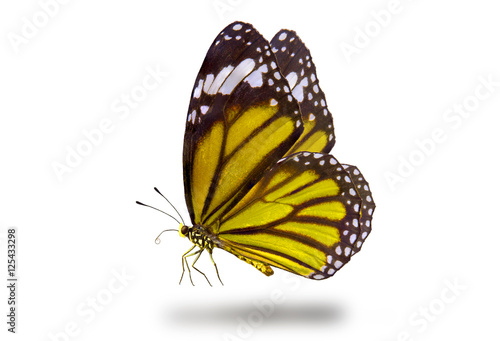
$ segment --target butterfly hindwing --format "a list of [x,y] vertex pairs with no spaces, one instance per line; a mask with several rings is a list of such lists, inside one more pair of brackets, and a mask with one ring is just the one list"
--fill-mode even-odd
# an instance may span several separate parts
[[195,83],[188,112],[184,142],[183,161],[186,203],[193,223],[203,225],[209,228],[214,225],[219,217],[237,203],[261,177],[264,171],[276,163],[292,146],[302,133],[303,129],[299,107],[292,95],[287,82],[280,72],[274,55],[268,43],[250,24],[235,22],[226,27],[217,37],[210,48],[203,63]]
[[374,210],[376,206],[373,200],[372,194],[370,190],[369,185],[363,175],[356,166],[348,165],[343,165],[346,170],[349,174],[355,186],[355,188],[362,200],[360,212],[360,231],[359,236],[354,246],[353,250],[353,254],[359,252],[364,242],[371,231],[371,222]]
[[293,96],[299,103],[304,124],[304,132],[288,153],[289,155],[299,151],[321,152],[326,153],[330,152],[335,142],[333,122],[332,116],[327,107],[325,96],[319,85],[315,66],[312,60],[309,50],[294,31],[288,30],[280,30],[271,41],[272,50],[275,54],[281,71],[286,78],[292,91]]
[[257,185],[252,188],[233,209],[221,218],[218,235],[222,248],[240,257],[256,260],[261,264],[275,266],[306,277],[317,279],[329,278],[349,260],[360,231],[359,222],[361,200],[348,173],[333,156],[321,153],[300,152],[285,158],[267,172]]

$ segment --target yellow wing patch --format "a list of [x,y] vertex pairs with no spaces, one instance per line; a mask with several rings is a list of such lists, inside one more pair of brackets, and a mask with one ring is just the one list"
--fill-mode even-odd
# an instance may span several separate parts
[[229,123],[233,122],[228,130],[225,151],[225,156],[226,156],[233,152],[246,139],[260,127],[262,123],[268,121],[275,115],[278,110],[278,106],[271,106],[263,105],[250,108],[247,110],[235,121],[234,120],[232,112],[234,112],[234,108],[230,110],[228,121]]
[[290,155],[297,152],[302,151],[320,152],[328,148],[329,136],[327,132],[323,131],[318,131],[319,127],[314,124],[316,122],[311,122],[305,121],[304,126],[305,127],[304,132],[299,139],[290,150],[286,155]]
[[[229,199],[236,194],[236,189],[241,188],[250,176],[265,160],[274,150],[278,149],[279,145],[293,134],[295,127],[295,120],[291,120],[287,117],[279,117],[270,123],[249,139],[245,140],[245,144],[240,144],[233,154],[225,157],[220,167],[219,174],[213,190],[210,204],[207,212],[217,212],[217,208],[224,208]],[[206,219],[207,215],[201,217],[205,224],[209,225],[215,220],[216,216]]]
[[301,216],[322,218],[331,220],[338,221],[342,220],[346,215],[346,211],[345,207],[343,203],[338,201],[333,201],[329,202],[325,202],[309,206],[300,210],[297,214],[300,218]]
[[311,223],[297,222],[292,221],[280,224],[274,227],[275,230],[286,232],[294,233],[299,235],[301,234],[310,238],[329,247],[331,247],[336,243],[340,241],[340,234],[338,229],[334,227],[328,225],[324,225]]
[[201,140],[196,150],[193,165],[193,187],[197,189],[192,192],[192,201],[196,219],[201,220],[200,214],[202,211],[205,199],[208,195],[210,189],[211,181],[215,176],[217,169],[219,157],[221,151],[223,140],[223,124],[219,122],[212,126]]

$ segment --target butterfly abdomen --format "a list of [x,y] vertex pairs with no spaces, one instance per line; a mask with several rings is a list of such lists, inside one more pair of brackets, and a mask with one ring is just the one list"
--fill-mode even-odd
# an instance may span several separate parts
[[270,276],[274,274],[273,270],[268,264],[261,262],[257,260],[248,258],[240,254],[235,250],[228,246],[224,246],[223,249],[231,253],[241,260],[242,260],[249,264],[253,266],[267,276]]

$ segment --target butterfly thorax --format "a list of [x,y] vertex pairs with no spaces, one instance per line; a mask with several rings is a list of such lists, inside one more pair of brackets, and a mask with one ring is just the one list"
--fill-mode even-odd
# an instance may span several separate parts
[[207,232],[201,225],[188,226],[180,224],[179,233],[181,237],[186,237],[194,244],[198,246],[202,249],[206,249],[210,252],[214,249],[214,244]]

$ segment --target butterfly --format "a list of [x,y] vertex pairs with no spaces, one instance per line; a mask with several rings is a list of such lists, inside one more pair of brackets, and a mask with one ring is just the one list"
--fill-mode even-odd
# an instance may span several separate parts
[[269,276],[274,273],[273,266],[317,281],[330,277],[346,264],[361,247],[371,230],[371,220],[375,205],[367,182],[356,166],[340,164],[329,152],[335,143],[333,120],[317,78],[315,68],[308,49],[294,31],[280,30],[269,43],[251,24],[234,22],[222,30],[209,49],[193,87],[187,116],[183,152],[184,183],[186,203],[193,226],[180,223],[178,232],[194,244],[182,257],[183,277],[186,265],[192,283],[190,268],[186,258],[196,256],[191,266],[208,279],[195,265],[201,254],[206,250],[209,254],[221,283],[219,272],[212,256],[214,248],[219,248],[232,254]]

